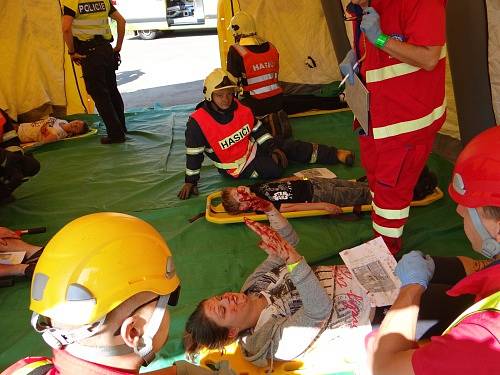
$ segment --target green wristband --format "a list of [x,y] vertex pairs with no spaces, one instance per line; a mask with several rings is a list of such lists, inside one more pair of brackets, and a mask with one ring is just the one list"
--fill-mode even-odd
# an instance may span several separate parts
[[296,262],[291,264],[287,264],[286,266],[289,273],[291,273],[292,272],[294,268],[296,268],[299,263],[301,262],[302,258],[300,259]]
[[383,48],[387,43],[390,38],[388,35],[381,33],[376,40],[375,44],[377,48]]

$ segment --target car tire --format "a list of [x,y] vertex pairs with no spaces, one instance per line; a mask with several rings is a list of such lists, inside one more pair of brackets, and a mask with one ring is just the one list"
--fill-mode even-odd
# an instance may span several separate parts
[[152,40],[159,36],[160,32],[159,30],[139,30],[137,33],[140,39],[145,40]]

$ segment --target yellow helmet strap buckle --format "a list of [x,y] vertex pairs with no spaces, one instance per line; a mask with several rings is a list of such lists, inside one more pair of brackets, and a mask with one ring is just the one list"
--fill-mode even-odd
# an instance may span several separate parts
[[55,349],[60,349],[92,336],[99,332],[105,320],[105,316],[97,322],[69,330],[58,329],[51,326],[48,319],[39,315],[40,314],[33,313],[31,320],[31,324],[37,332],[42,333],[42,337],[48,345]]
[[148,365],[154,360],[156,355],[153,350],[153,338],[158,332],[166,312],[170,294],[160,297],[151,317],[151,318],[147,324],[144,334],[139,341],[136,347],[134,347],[134,352],[142,358],[144,362],[144,366]]

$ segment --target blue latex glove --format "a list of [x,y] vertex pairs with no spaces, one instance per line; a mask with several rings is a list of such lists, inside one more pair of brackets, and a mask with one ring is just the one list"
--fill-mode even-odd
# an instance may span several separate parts
[[372,7],[367,7],[364,11],[364,15],[363,15],[360,27],[365,34],[369,41],[373,44],[375,44],[378,37],[383,33],[380,26],[380,17],[376,10]]
[[350,85],[354,85],[354,73],[353,66],[356,64],[357,60],[356,53],[351,49],[346,55],[344,59],[340,64],[339,66],[340,70],[344,77],[349,74],[347,81]]
[[435,267],[433,259],[428,255],[424,256],[421,251],[412,251],[409,253],[404,255],[400,261],[397,264],[395,271],[396,275],[400,278],[403,287],[410,284],[419,284],[426,289],[434,273]]

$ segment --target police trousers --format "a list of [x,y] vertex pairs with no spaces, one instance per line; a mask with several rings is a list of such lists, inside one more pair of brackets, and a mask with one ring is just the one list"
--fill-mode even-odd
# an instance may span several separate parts
[[87,56],[82,61],[82,66],[83,76],[87,91],[94,101],[97,109],[105,125],[109,137],[113,139],[123,139],[126,130],[123,100],[118,90],[116,81],[114,52],[110,43],[104,41],[99,44],[80,42],[76,43],[75,47],[77,52]]

